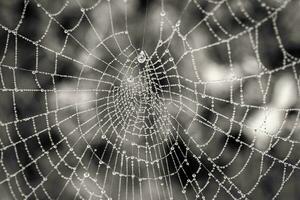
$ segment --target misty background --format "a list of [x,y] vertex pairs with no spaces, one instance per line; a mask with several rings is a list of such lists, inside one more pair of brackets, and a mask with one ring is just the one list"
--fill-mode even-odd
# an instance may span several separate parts
[[267,0],[244,1],[240,0],[225,1],[215,0],[123,0],[75,0],[65,1],[57,0],[45,1],[0,0],[0,199],[142,199],[146,200],[167,199],[298,199],[300,179],[299,174],[300,141],[299,128],[299,86],[300,26],[299,1]]

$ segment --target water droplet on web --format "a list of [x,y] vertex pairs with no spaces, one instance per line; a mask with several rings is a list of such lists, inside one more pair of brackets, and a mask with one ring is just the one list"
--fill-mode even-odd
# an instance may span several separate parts
[[158,46],[161,46],[162,44],[162,40],[159,40],[158,42]]
[[127,82],[132,83],[134,80],[134,78],[132,77],[128,77],[127,80]]
[[85,178],[89,177],[89,173],[87,172],[85,172],[84,175]]
[[138,56],[138,58],[137,58],[139,63],[144,63],[146,59],[146,55],[145,55],[144,51],[141,51]]
[[164,10],[162,10],[160,14],[161,16],[165,16],[166,14]]

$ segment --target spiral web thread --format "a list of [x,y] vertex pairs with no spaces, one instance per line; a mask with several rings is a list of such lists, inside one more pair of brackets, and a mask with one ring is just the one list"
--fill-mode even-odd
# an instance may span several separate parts
[[[146,51],[149,21],[145,21],[142,46],[138,49],[132,40],[127,10],[132,1],[98,1],[87,7],[80,1],[65,2],[56,13],[51,12],[47,3],[25,0],[21,15],[15,28],[0,24],[2,37],[6,35],[2,49],[0,78],[1,82],[0,93],[6,108],[12,116],[1,116],[0,126],[1,134],[0,184],[8,198],[21,199],[214,199],[251,199],[265,187],[267,177],[273,177],[274,187],[267,197],[277,198],[290,178],[299,170],[299,158],[297,154],[299,143],[297,137],[299,108],[269,102],[273,87],[278,79],[278,74],[288,74],[296,88],[294,92],[299,98],[298,59],[285,50],[277,24],[278,17],[292,1],[277,1],[273,4],[259,0],[249,2],[221,0],[193,0],[183,1],[180,13],[175,20],[168,2],[161,0],[157,9],[159,14],[159,27],[154,50]],[[206,72],[198,67],[201,52],[221,46],[225,48],[227,76],[217,80],[205,80],[203,76]],[[260,37],[267,37],[259,33],[265,24],[271,25],[276,46],[282,54],[281,66],[271,69],[262,63],[259,49]],[[235,42],[242,38],[250,43],[259,73],[249,75],[237,74]],[[21,31],[27,18],[29,6],[35,7],[47,23],[42,27],[36,26],[43,33],[35,41]],[[99,12],[100,7],[107,11],[109,34],[103,36],[97,30],[92,13]],[[66,28],[60,21],[60,17],[69,6],[74,9],[74,15],[80,13],[73,28]],[[192,40],[192,36],[203,26],[215,41],[202,46]],[[222,9],[236,24],[239,29],[236,33],[226,28],[215,15]],[[22,66],[20,58],[22,44],[34,52],[34,66]],[[60,49],[46,39],[54,26],[61,31],[64,39]],[[259,104],[251,104],[245,85],[249,82],[256,83],[256,90],[261,93]],[[183,23],[184,18],[191,8],[204,16],[190,27],[186,28]],[[28,110],[20,115],[19,106],[26,106],[24,99],[35,95],[39,97],[36,103],[37,112]],[[254,4],[263,10],[263,17],[256,19],[247,12],[247,4]],[[272,113],[280,115],[279,127],[273,132],[266,125]],[[77,38],[88,30],[98,41],[92,45]],[[72,74],[60,72],[63,59],[76,71]],[[264,113],[258,124],[247,123],[252,113]],[[227,93],[218,95],[209,91],[214,87],[221,88]],[[180,55],[173,55],[174,40],[181,51]],[[75,46],[82,53],[80,58],[71,49]],[[51,61],[51,65],[43,66],[42,60],[46,58]],[[30,80],[32,84],[24,84],[22,76]],[[265,146],[259,145],[261,139],[267,141]],[[116,30],[117,23],[122,24],[120,30]],[[203,2],[211,9],[205,11]],[[210,118],[204,116],[203,112],[210,113]],[[66,81],[68,85],[61,84],[60,80]],[[45,88],[45,79],[50,84]]]

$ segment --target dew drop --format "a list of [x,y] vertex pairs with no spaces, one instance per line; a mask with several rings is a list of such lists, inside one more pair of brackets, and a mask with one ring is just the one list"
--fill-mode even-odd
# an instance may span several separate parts
[[160,40],[158,42],[158,46],[161,46],[163,42],[164,41]]
[[89,173],[85,172],[84,175],[85,178],[89,177]]
[[144,51],[141,51],[138,56],[138,58],[137,58],[139,63],[144,63],[146,59],[146,57]]
[[134,81],[133,77],[128,77],[127,80],[127,82],[132,83]]
[[160,14],[162,17],[166,15],[166,14],[164,10],[162,10]]

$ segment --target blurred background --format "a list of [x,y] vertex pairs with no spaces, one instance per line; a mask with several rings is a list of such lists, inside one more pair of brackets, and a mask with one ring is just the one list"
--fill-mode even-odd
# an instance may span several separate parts
[[299,172],[300,144],[299,105],[300,85],[299,80],[300,32],[300,2],[296,0],[144,0],[39,0],[0,0],[0,199],[142,199],[146,200],[167,199],[298,199],[300,181]]

